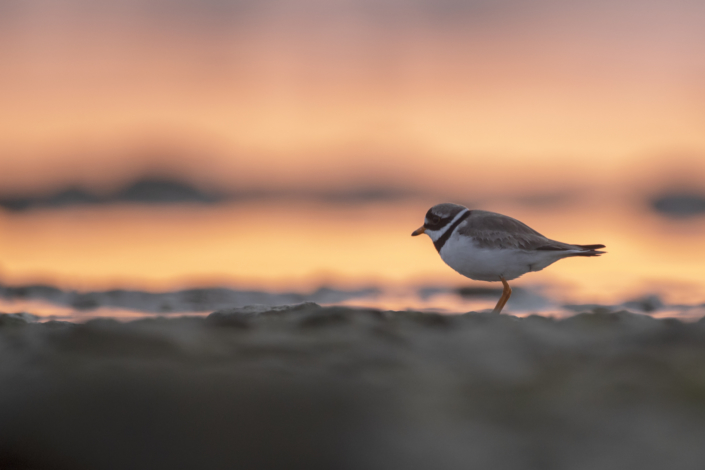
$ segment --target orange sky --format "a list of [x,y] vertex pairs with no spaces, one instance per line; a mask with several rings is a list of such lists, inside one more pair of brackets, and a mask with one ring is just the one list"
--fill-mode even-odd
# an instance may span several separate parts
[[464,9],[456,2],[418,2],[409,7],[395,1],[284,1],[267,8],[252,0],[231,11],[216,2],[185,1],[171,7],[157,0],[130,1],[93,6],[91,1],[73,0],[59,4],[37,1],[8,8],[0,53],[5,71],[0,77],[3,106],[0,115],[0,182],[5,192],[78,182],[91,186],[110,186],[141,172],[166,172],[217,185],[316,184],[399,174],[416,184],[446,185],[460,172],[524,181],[533,166],[540,185],[576,177],[602,178],[605,172],[628,176],[623,169],[653,158],[668,160],[677,155],[705,158],[705,10],[694,2],[575,2],[538,2],[529,9],[520,2],[468,2]]

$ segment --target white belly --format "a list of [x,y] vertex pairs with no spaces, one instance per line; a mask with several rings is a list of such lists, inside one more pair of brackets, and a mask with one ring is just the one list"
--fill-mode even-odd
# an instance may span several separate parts
[[501,249],[479,248],[470,238],[453,234],[441,249],[440,255],[444,262],[459,273],[474,280],[491,281],[499,281],[501,276],[508,280],[514,279],[530,271],[538,271],[566,256],[567,252],[545,251],[530,251],[515,249]]

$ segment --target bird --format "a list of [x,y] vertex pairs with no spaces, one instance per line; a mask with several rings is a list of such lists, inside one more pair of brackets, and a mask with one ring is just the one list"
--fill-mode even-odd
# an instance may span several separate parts
[[507,281],[515,279],[529,272],[539,271],[561,259],[575,256],[594,257],[607,252],[598,251],[606,246],[601,244],[583,245],[569,244],[549,239],[520,221],[511,217],[497,213],[481,210],[471,210],[461,205],[450,203],[441,203],[430,208],[425,216],[424,224],[411,234],[417,236],[425,233],[430,237],[443,261],[454,270],[470,279],[491,282],[501,281],[503,285],[503,292],[492,313],[500,314],[511,295],[512,291]]

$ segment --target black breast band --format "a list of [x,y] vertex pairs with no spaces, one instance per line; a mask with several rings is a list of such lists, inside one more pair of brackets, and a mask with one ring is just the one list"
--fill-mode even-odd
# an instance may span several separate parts
[[434,245],[439,253],[441,249],[445,244],[459,224],[461,223],[470,216],[471,212],[469,209],[464,214],[455,221],[443,234],[438,240],[434,241]]

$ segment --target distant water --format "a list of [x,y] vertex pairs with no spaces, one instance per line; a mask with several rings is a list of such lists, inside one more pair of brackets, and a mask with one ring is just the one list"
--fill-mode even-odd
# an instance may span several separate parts
[[[326,306],[337,305],[400,311],[411,310],[455,314],[491,311],[502,290],[495,288],[462,287],[456,288],[426,286],[413,288],[368,288],[352,290],[343,290],[324,287],[310,292],[271,292],[222,288],[200,288],[166,292],[149,292],[129,290],[78,292],[37,285],[21,287],[0,287],[0,312],[15,314],[32,321],[58,320],[62,321],[81,322],[96,318],[111,318],[129,320],[159,316],[203,316],[219,310],[252,306],[278,306],[314,302]],[[610,312],[625,310],[658,318],[670,317],[690,321],[705,317],[705,304],[667,304],[657,294],[631,299],[615,304],[564,304],[551,297],[539,287],[529,288],[515,288],[504,313],[519,316],[534,314],[559,318],[565,318],[579,313],[595,311]]]
[[[470,281],[446,267],[427,238],[409,236],[422,223],[424,213],[433,201],[411,200],[351,204],[269,201],[209,204],[140,205],[121,203],[0,213],[0,311],[75,320],[106,316],[128,319],[141,316],[203,314],[223,308],[251,305],[286,305],[309,301],[325,305],[346,305],[398,310],[412,309],[454,313],[492,309],[500,293],[495,284]],[[696,318],[704,316],[705,276],[702,269],[705,250],[705,217],[666,218],[646,204],[606,204],[602,201],[578,200],[563,204],[540,205],[498,201],[466,205],[497,211],[520,219],[548,237],[574,243],[604,243],[608,253],[596,259],[564,259],[538,273],[530,273],[511,283],[515,293],[507,306],[508,313],[564,316],[600,307],[626,309],[651,315]]]

